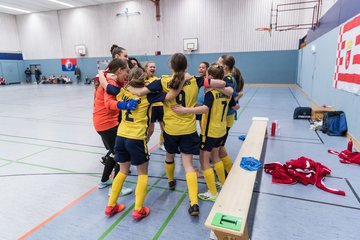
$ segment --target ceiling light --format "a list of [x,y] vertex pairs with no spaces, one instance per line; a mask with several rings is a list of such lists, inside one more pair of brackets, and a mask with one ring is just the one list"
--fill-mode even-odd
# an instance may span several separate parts
[[20,9],[12,7],[4,6],[5,5],[0,5],[0,8],[4,8],[7,9],[21,12],[26,13],[32,13],[29,11]]
[[51,2],[57,3],[68,7],[72,7],[72,8],[76,6],[70,4],[55,0],[48,0]]

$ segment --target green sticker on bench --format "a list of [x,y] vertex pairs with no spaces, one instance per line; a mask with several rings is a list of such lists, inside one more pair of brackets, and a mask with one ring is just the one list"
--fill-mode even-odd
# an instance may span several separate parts
[[215,226],[233,230],[240,231],[242,220],[240,217],[230,216],[232,215],[227,215],[217,212],[214,217],[211,224]]

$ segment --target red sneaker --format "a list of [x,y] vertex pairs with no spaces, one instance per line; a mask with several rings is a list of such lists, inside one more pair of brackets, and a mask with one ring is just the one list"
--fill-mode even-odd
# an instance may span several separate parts
[[142,207],[142,209],[140,210],[134,210],[132,214],[133,219],[138,221],[146,217],[150,214],[150,208],[146,207]]
[[127,207],[123,204],[117,204],[113,207],[109,206],[106,207],[105,211],[105,215],[110,216],[112,216],[124,210]]

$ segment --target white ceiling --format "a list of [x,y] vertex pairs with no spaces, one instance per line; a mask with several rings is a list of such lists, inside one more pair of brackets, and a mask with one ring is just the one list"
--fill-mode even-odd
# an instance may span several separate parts
[[[11,0],[0,0],[0,4],[9,7],[18,8],[24,10],[32,12],[37,12],[57,10],[63,9],[67,9],[71,8],[48,0],[15,0],[17,1]],[[107,3],[124,1],[126,0],[59,0],[59,1],[73,5],[76,7],[81,7],[85,6],[102,4]],[[25,14],[25,13],[0,7],[0,13],[6,13],[16,15]]]

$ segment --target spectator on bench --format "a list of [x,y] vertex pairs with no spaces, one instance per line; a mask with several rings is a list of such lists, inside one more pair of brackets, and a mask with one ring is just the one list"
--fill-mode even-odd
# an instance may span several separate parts
[[4,76],[0,76],[0,85],[6,85],[6,82],[4,78],[2,77]]

